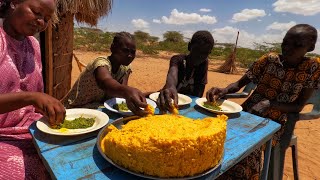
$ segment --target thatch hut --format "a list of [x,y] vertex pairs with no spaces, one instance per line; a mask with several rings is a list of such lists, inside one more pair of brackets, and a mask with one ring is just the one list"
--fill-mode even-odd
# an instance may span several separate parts
[[227,58],[224,63],[225,64],[223,64],[218,68],[218,72],[224,73],[233,74],[238,72],[235,64],[236,57],[237,43],[238,43],[239,31],[238,31],[235,45],[233,51],[231,53]]
[[92,26],[97,25],[98,19],[103,16],[107,15],[111,10],[113,0],[56,0],[57,4],[57,11],[58,23],[54,25],[50,24],[46,31],[40,35],[41,39],[41,44],[44,75],[45,91],[47,93],[58,99],[62,99],[69,90],[71,83],[72,60],[73,54],[73,37],[74,19],[79,22],[87,23]]

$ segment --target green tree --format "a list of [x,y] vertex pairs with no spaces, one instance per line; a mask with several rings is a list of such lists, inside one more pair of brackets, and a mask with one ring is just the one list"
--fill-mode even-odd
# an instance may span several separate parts
[[149,42],[152,44],[153,44],[159,41],[159,37],[154,36],[150,36],[149,38]]
[[163,36],[165,42],[173,42],[177,43],[184,42],[183,38],[184,38],[182,34],[180,32],[174,31],[168,31],[164,33]]
[[151,36],[149,33],[141,31],[136,31],[135,33],[134,31],[134,36],[136,40],[138,43],[149,44],[153,44],[157,42],[158,42],[159,38],[154,36]]
[[134,36],[137,42],[147,43],[150,37],[149,33],[144,32],[142,31],[136,31],[135,33],[134,31]]

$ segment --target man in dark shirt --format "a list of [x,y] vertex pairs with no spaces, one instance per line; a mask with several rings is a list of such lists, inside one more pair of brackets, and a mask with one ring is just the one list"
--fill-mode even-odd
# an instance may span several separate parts
[[[178,93],[195,96],[202,97],[207,81],[208,57],[211,52],[214,45],[214,40],[210,32],[206,31],[198,31],[193,34],[192,38],[188,45],[189,54],[182,54],[173,56],[170,61],[170,65],[165,86],[161,90],[158,100],[158,104],[159,108],[163,111],[172,110],[172,106],[177,107],[178,101]],[[172,98],[174,102],[172,105]]]

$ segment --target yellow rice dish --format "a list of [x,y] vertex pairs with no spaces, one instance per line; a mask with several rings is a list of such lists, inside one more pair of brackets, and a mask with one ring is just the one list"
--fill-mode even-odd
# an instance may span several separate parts
[[145,112],[146,110],[148,114],[147,115],[147,116],[151,116],[154,115],[155,110],[153,106],[152,108],[152,106],[148,104],[146,108],[145,107]]
[[174,177],[182,177],[193,176],[201,173],[217,165],[222,157],[226,135],[227,116],[223,115],[216,117],[218,118],[209,117],[202,120],[195,120],[179,115],[157,115],[130,121],[119,130],[113,125],[108,126],[108,133],[101,142],[101,149],[109,158],[119,165],[130,170],[147,175],[165,178]]

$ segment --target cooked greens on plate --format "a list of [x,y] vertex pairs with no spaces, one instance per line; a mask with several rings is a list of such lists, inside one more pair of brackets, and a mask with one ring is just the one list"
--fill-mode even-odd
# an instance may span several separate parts
[[67,120],[65,119],[63,123],[53,128],[55,129],[59,129],[63,128],[68,129],[83,129],[87,128],[92,127],[95,121],[95,118],[85,118],[81,116],[78,118],[73,119],[75,120]]
[[216,102],[212,102],[206,101],[208,102],[204,102],[203,106],[210,109],[218,111],[221,111],[222,109],[220,106],[220,104]]
[[115,109],[119,111],[129,111],[129,109],[126,103],[124,101],[118,104],[114,104],[113,107]]

